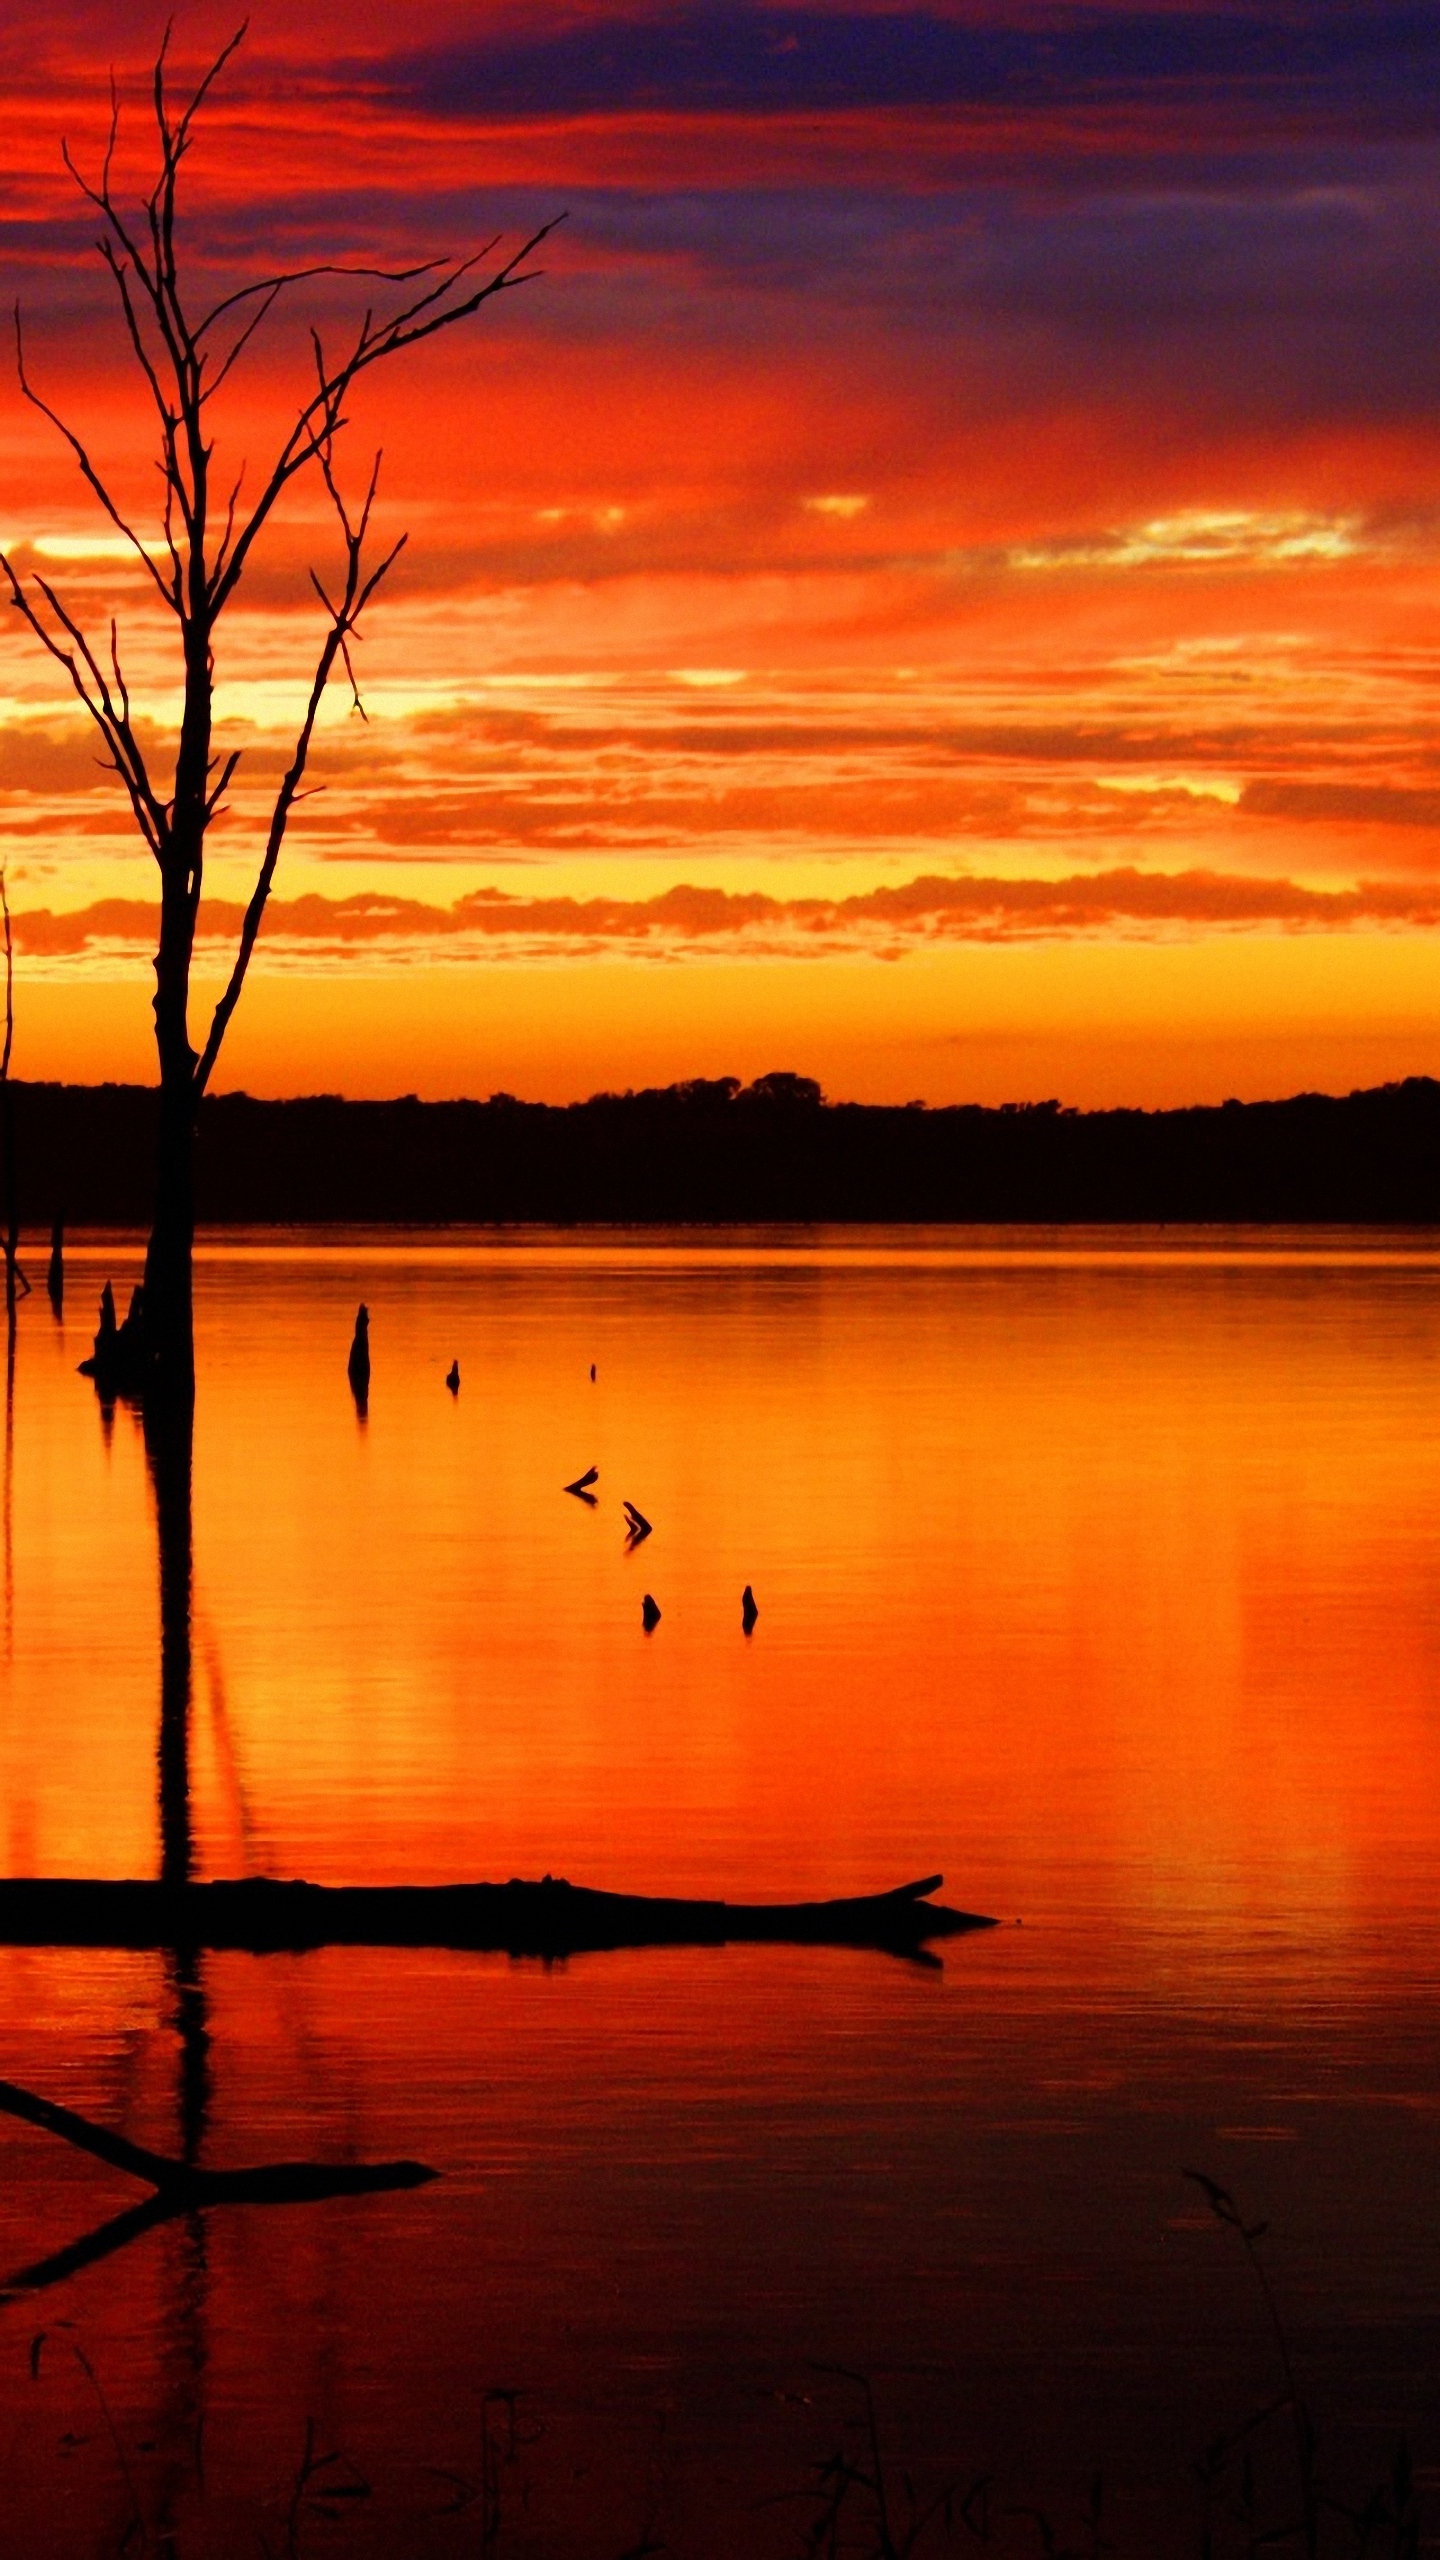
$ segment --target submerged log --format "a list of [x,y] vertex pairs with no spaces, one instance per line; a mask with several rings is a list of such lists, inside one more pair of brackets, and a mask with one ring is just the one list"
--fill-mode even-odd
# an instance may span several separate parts
[[57,2137],[147,2185],[153,2191],[144,2202],[117,2213],[82,2237],[0,2280],[0,2303],[49,2288],[111,2256],[161,2224],[217,2205],[310,2203],[412,2189],[434,2182],[439,2173],[420,2162],[334,2163],[306,2160],[262,2164],[252,2168],[210,2169],[149,2150],[93,2120],[12,2082],[0,2080],[0,2110]]
[[650,1946],[717,1946],[729,1943],[830,1944],[915,1954],[932,1941],[996,1925],[992,1919],[930,1902],[944,1880],[938,1874],[883,1893],[815,1902],[756,1904],[619,1894],[575,1886],[562,1879],[443,1885],[330,1886],[262,1878],[195,1883],[53,1878],[0,1879],[0,1945],[237,1950],[257,1953],[308,1950],[330,1945],[443,1948],[556,1958],[575,1953]]

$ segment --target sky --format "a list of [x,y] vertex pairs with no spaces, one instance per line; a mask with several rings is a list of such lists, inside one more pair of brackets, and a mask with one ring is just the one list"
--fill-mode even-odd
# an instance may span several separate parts
[[[354,493],[383,447],[377,539],[409,538],[357,652],[367,719],[332,691],[252,975],[215,1081],[259,1092],[580,1093],[787,1067],[857,1099],[1179,1103],[1439,1074],[1440,16],[1417,0],[940,0],[696,1],[260,2],[189,161],[185,248],[198,300],[291,264],[412,262],[563,219],[530,284],[356,392],[338,461]],[[16,933],[16,1073],[150,1078],[154,868],[56,670],[10,613],[0,625],[0,824]],[[98,167],[113,63],[121,105],[119,187],[136,198],[148,164],[146,73],[164,21],[107,1],[32,14],[5,0],[0,244],[34,379],[153,529],[154,446],[89,217],[60,156]],[[272,530],[216,644],[221,735],[243,758],[209,855],[193,1034],[221,979],[322,634],[308,570],[336,565],[322,491],[302,486]],[[41,570],[103,641],[113,613],[144,732],[162,761],[178,704],[175,643],[51,426],[0,384],[0,537],[22,571]],[[324,279],[287,298],[215,402],[218,464],[258,476],[304,381],[310,321],[334,343],[379,288]],[[233,30],[207,0],[176,20],[177,83]]]

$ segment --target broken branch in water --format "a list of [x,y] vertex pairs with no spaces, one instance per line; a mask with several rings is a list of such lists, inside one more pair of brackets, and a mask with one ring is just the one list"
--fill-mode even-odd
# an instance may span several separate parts
[[0,2110],[44,2130],[152,2187],[153,2193],[143,2202],[112,2217],[81,2239],[0,2281],[0,2299],[46,2288],[108,2256],[166,2220],[220,2204],[273,2204],[310,2202],[410,2189],[432,2182],[440,2174],[415,2160],[354,2164],[300,2161],[265,2164],[249,2169],[204,2169],[144,2148],[81,2115],[16,2084],[0,2080]]

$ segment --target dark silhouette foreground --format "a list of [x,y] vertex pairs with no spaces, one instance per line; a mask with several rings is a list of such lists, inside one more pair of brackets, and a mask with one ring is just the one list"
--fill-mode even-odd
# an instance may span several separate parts
[[0,1945],[298,1951],[329,1945],[423,1946],[547,1957],[642,1946],[716,1946],[728,1943],[831,1944],[915,1954],[929,1942],[996,1925],[991,1919],[931,1902],[944,1877],[934,1875],[883,1893],[815,1902],[756,1904],[612,1893],[572,1885],[563,1879],[424,1886],[328,1886],[263,1878],[199,1883],[49,1878],[0,1880]]
[[[194,1213],[204,1224],[379,1223],[1250,1221],[1440,1223],[1440,1083],[1423,1077],[1353,1095],[1162,1111],[1070,1112],[1053,1103],[1010,1108],[888,1108],[825,1102],[805,1078],[772,1076],[742,1092],[731,1078],[552,1107],[500,1098],[443,1103],[207,1098],[200,1106],[194,1174]],[[158,1096],[147,1088],[13,1084],[19,1217],[27,1229],[44,1229],[63,1206],[69,1226],[145,1228],[154,1210]]]
[[108,2256],[162,2222],[216,2205],[300,2203],[415,2188],[432,2181],[439,2173],[410,2160],[373,2164],[329,2164],[307,2161],[274,2163],[243,2170],[210,2170],[145,2149],[89,2119],[13,2083],[0,2080],[0,2110],[55,2135],[152,2188],[149,2199],[113,2217],[75,2243],[0,2280],[0,2298],[44,2289]]

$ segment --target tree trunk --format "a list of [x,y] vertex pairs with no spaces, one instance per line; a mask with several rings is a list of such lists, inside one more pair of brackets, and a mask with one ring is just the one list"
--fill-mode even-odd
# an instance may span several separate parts
[[7,1310],[13,1318],[17,1297],[19,1229],[14,1122],[14,1099],[7,1073],[0,1088],[0,1122],[3,1126],[3,1157],[5,1296]]

